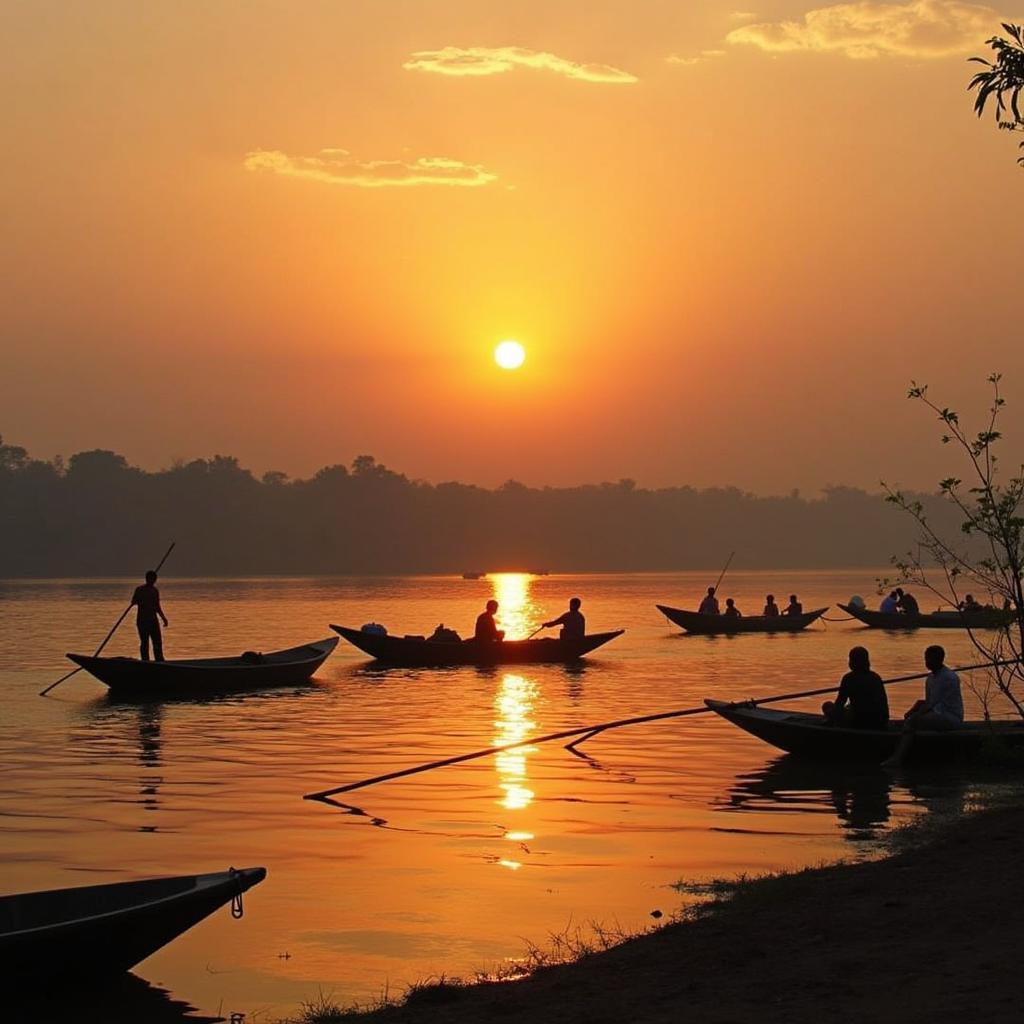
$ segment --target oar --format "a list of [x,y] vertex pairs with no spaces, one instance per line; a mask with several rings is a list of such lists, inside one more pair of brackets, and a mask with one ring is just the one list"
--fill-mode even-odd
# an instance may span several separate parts
[[732,551],[714,587],[716,593],[732,561],[736,551]]
[[542,630],[546,628],[546,624],[542,624],[529,635],[525,640],[530,640],[538,633]]
[[[323,791],[304,795],[303,799],[324,801],[336,795],[361,789],[386,781],[409,776],[526,746],[575,737],[580,737],[566,747],[571,750],[578,744],[606,730],[655,721],[710,713],[712,709],[702,706],[685,709],[620,719],[594,725],[565,730],[435,761],[369,778]],[[838,686],[821,688],[771,696],[734,703],[744,706],[756,706],[837,692]],[[962,672],[1003,665],[1019,664],[1017,658],[1003,661],[993,661],[960,667],[954,671]],[[882,680],[888,685],[926,678],[930,674],[925,672]]]
[[[99,656],[133,606],[129,604],[94,653],[93,657]],[[82,670],[80,665],[39,692],[39,696],[44,696],[57,686]],[[175,546],[176,542],[172,542],[154,571],[159,572],[168,557]]]

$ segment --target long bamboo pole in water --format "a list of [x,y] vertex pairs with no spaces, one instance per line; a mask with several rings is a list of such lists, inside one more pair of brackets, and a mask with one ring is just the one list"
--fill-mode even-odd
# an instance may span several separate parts
[[[361,789],[383,782],[401,778],[519,748],[557,740],[579,737],[565,747],[570,749],[604,731],[643,723],[710,713],[711,709],[705,706],[620,719],[594,725],[573,728],[447,758],[387,773],[329,789],[304,795],[303,799],[324,801],[333,796]],[[837,686],[820,688],[770,696],[735,703],[742,706],[756,706],[834,693],[838,690]],[[963,672],[998,666],[1017,664],[1015,659],[961,666],[954,671]],[[925,672],[886,679],[882,683],[889,685],[926,678],[930,674]]]

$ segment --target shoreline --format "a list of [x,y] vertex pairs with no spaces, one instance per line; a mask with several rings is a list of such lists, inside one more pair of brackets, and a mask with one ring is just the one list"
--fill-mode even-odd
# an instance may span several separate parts
[[884,1020],[946,1022],[1011,1021],[1019,1013],[1020,973],[1015,961],[1024,896],[1015,877],[1024,856],[1024,795],[943,824],[912,826],[908,837],[892,836],[890,853],[877,860],[848,862],[727,884],[728,896],[692,908],[682,918],[568,963],[541,967],[521,980],[462,984],[444,980],[413,986],[400,1004],[331,1012],[327,1000],[304,1019],[322,1024],[344,1020],[378,1024],[473,1024],[490,1019],[550,1024],[676,1024],[679,1020],[725,1024]]

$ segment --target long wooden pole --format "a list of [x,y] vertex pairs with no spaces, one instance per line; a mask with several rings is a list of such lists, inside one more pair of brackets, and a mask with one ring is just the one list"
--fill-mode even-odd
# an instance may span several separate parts
[[716,594],[719,587],[735,555],[735,551],[732,551],[714,587],[714,590]]
[[[705,706],[620,719],[588,726],[569,729],[455,756],[380,775],[326,790],[304,795],[303,799],[324,801],[333,796],[365,788],[379,783],[481,758],[513,749],[561,739],[580,737],[575,742],[567,745],[567,749],[572,749],[579,743],[607,730],[643,723],[710,713],[711,709]],[[821,688],[769,696],[736,703],[744,706],[754,706],[834,693],[839,687],[831,686]],[[963,666],[955,670],[961,672],[1003,665],[1017,664],[1017,658]],[[925,672],[882,680],[888,685],[926,678],[929,673]]]
[[[99,656],[133,606],[131,602],[122,613],[95,652],[93,657]],[[39,692],[39,696],[44,696],[57,686],[82,670],[80,665]],[[154,571],[158,573],[176,545],[176,542],[172,542]]]

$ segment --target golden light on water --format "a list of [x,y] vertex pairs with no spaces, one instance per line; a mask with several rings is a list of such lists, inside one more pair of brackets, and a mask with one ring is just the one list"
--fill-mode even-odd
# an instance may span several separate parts
[[[517,674],[505,673],[495,699],[496,714],[494,744],[500,746],[526,739],[536,730],[536,723],[531,716],[533,705],[537,695],[537,684]],[[505,793],[499,804],[509,810],[522,810],[532,802],[534,794],[527,784],[528,755],[536,751],[536,747],[522,746],[495,755],[495,764],[499,779],[499,788]],[[505,838],[515,841],[514,837],[530,834],[518,831],[506,832]]]
[[499,606],[497,617],[500,627],[505,630],[506,639],[520,639],[529,635],[537,627],[539,610],[530,596],[531,575],[527,573],[493,573],[488,575],[493,587],[493,595]]
[[494,351],[494,358],[497,365],[506,370],[511,370],[519,368],[525,360],[525,349],[519,342],[510,339],[500,342]]

